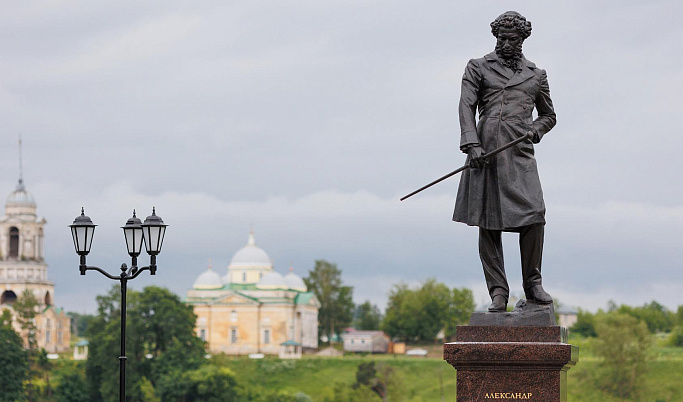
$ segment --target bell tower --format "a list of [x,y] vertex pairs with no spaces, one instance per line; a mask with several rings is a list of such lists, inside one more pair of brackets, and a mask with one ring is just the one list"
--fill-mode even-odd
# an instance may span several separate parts
[[26,288],[33,291],[42,308],[53,305],[54,295],[54,285],[47,277],[47,265],[44,260],[43,244],[45,219],[36,216],[36,203],[32,195],[26,190],[23,180],[21,157],[21,139],[19,143],[20,157],[20,170],[19,179],[15,189],[8,197],[5,206],[5,214],[0,220],[0,305],[13,303]]

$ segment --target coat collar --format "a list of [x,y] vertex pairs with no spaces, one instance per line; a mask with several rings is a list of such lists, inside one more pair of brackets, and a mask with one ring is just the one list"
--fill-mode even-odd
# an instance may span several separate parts
[[517,85],[527,80],[535,75],[532,70],[536,69],[536,65],[532,62],[528,60],[522,55],[522,61],[523,67],[520,73],[514,73],[508,68],[504,67],[498,55],[494,51],[484,56],[485,60],[491,63],[491,67],[509,80],[505,87]]

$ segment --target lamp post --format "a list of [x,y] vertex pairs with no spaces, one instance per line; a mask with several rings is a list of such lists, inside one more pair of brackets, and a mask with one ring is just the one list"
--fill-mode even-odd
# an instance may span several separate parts
[[[132,257],[130,270],[124,262],[120,267],[121,273],[117,276],[113,276],[97,266],[87,266],[86,257],[90,250],[94,233],[95,225],[89,217],[84,215],[84,209],[82,208],[81,215],[75,218],[74,222],[70,226],[76,252],[80,257],[79,271],[81,275],[85,275],[86,271],[92,270],[97,271],[110,279],[120,281],[121,287],[121,350],[119,359],[120,365],[120,401],[125,402],[126,398],[125,383],[125,365],[127,357],[125,351],[126,321],[126,304],[127,282],[138,277],[144,270],[149,270],[151,275],[155,275],[157,267],[156,262],[156,256],[160,253],[167,225],[163,221],[155,212],[154,207],[151,215],[147,217],[143,224],[133,210],[133,215],[122,228],[124,232],[128,254]],[[137,258],[140,254],[143,241],[150,258],[150,266],[138,268],[137,263]]]

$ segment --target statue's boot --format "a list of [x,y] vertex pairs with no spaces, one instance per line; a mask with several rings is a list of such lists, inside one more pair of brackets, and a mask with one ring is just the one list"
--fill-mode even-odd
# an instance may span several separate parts
[[540,284],[531,287],[525,290],[525,295],[527,300],[535,302],[539,304],[548,304],[553,303],[553,299],[543,288]]
[[544,228],[544,224],[531,224],[520,229],[520,248],[522,267],[523,286],[527,300],[541,304],[549,304],[553,302],[552,298],[542,287],[541,267],[543,246]]
[[505,312],[507,309],[507,305],[508,301],[507,297],[501,294],[497,294],[492,297],[492,302],[488,308],[489,313],[490,312]]

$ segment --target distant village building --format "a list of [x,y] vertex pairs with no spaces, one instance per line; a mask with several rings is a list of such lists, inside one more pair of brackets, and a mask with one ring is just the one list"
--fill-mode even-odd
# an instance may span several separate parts
[[76,360],[86,360],[88,356],[89,348],[89,341],[85,340],[82,340],[75,344],[73,354],[73,359]]
[[295,356],[305,350],[318,349],[318,313],[320,303],[312,292],[308,292],[304,281],[291,270],[284,276],[274,270],[272,262],[264,250],[256,246],[253,231],[249,236],[247,245],[235,253],[228,267],[226,275],[222,277],[210,267],[197,277],[191,290],[187,292],[186,303],[192,306],[197,317],[196,332],[199,337],[207,342],[210,353],[225,353],[231,355],[245,355],[255,353],[278,355],[283,353]]
[[[47,278],[47,265],[44,260],[43,228],[46,223],[45,218],[38,218],[36,214],[36,204],[33,196],[26,190],[21,177],[15,189],[8,197],[5,206],[5,214],[0,221],[0,310],[9,310],[15,315],[13,305],[26,289],[32,291],[38,301],[38,314],[35,321],[37,329],[36,338],[38,347],[52,353],[65,351],[69,349],[71,334],[70,318],[60,309],[55,307],[55,294],[54,283]],[[28,335],[22,331],[15,319],[13,323],[14,329],[26,340]]]
[[568,307],[561,307],[557,312],[559,319],[558,325],[562,327],[569,328],[573,326],[578,320],[578,310]]
[[357,330],[350,328],[345,331],[341,336],[343,343],[343,350],[351,352],[376,353],[387,353],[389,348],[390,338],[382,331],[373,331]]

